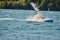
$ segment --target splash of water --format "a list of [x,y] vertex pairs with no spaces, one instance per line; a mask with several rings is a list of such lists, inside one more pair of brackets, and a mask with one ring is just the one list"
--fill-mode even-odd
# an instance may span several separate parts
[[14,20],[21,21],[26,21],[24,19],[20,19],[14,18],[0,18],[0,21],[6,20],[10,20],[10,21]]
[[36,21],[43,22],[43,18],[41,18],[40,14],[35,14],[37,15],[29,16],[26,20],[32,21]]

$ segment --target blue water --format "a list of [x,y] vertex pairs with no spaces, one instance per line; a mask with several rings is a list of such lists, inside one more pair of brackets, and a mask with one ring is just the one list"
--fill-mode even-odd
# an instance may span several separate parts
[[[0,20],[0,40],[60,40],[60,12],[56,11],[41,11],[41,12],[46,18],[50,18],[54,19],[54,22],[53,23],[43,22],[35,22],[23,21],[19,20],[21,21],[15,20]],[[31,15],[35,15],[36,14],[35,11],[29,10],[10,10],[6,9],[8,10],[4,9],[0,9],[0,18],[13,18],[20,19],[24,20],[25,19],[29,16]]]

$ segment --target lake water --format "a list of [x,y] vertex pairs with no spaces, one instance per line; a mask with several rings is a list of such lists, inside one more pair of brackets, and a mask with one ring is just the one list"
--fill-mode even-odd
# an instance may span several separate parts
[[33,15],[37,14],[34,12],[36,11],[30,10],[12,10],[4,9],[0,9],[0,18],[13,18],[18,19],[20,20],[2,20],[0,19],[0,40],[60,40],[60,12],[58,11],[41,11],[41,12],[46,18],[50,18],[54,19],[54,22],[53,23],[47,22],[38,22],[24,21],[24,18],[25,20],[28,16]]

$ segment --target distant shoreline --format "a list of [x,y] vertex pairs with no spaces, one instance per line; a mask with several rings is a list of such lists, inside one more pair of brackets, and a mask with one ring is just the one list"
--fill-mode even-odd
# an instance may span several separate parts
[[[0,9],[1,10],[29,10],[27,9]],[[48,11],[46,10],[39,10],[42,11]],[[53,11],[55,11],[54,9]],[[33,9],[33,11],[34,11],[34,10]],[[50,11],[51,11],[51,10],[50,9]],[[59,10],[59,12],[60,12],[60,11]]]

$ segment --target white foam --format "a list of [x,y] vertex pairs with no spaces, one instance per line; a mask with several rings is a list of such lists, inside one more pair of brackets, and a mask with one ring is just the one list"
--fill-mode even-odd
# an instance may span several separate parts
[[15,21],[13,20],[20,21],[28,21],[24,19],[23,19],[11,18],[0,18],[0,21],[8,20],[11,21]]
[[0,18],[0,20],[16,20],[18,19],[12,18]]

